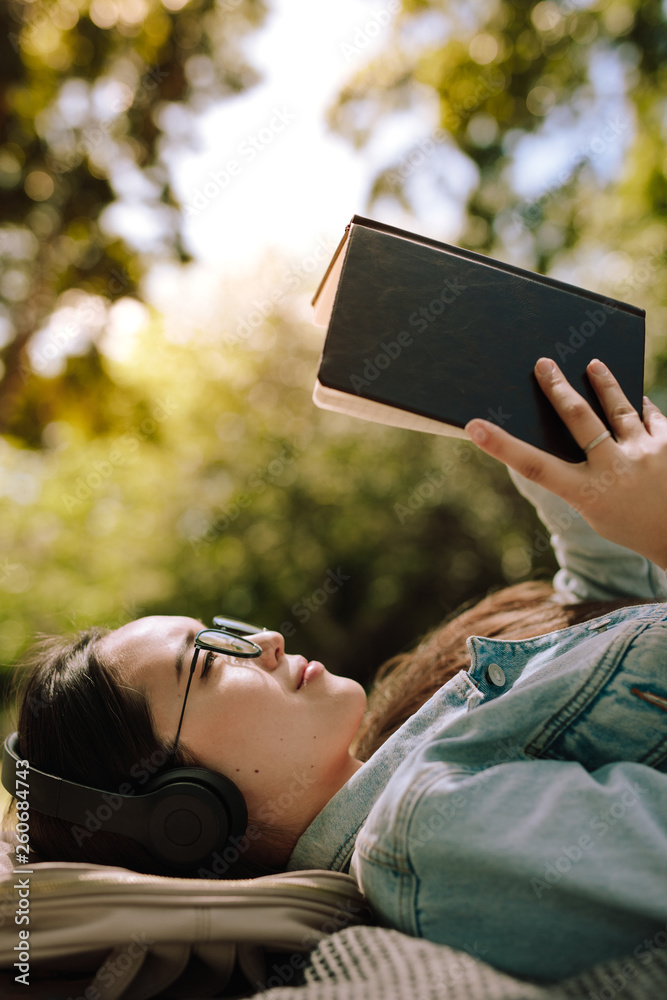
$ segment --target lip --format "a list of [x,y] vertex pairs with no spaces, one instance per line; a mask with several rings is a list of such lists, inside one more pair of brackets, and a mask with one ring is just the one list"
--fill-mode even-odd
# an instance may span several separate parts
[[309,661],[305,666],[299,682],[298,689],[305,687],[308,683],[321,674],[325,669],[323,665],[320,661]]

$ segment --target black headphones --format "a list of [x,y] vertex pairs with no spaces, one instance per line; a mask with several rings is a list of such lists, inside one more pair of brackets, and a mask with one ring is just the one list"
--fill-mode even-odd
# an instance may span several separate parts
[[[204,768],[188,767],[176,768],[155,776],[140,794],[121,794],[80,785],[28,766],[29,809],[75,824],[74,836],[83,839],[100,829],[132,838],[144,847],[158,860],[176,869],[190,869],[208,862],[215,851],[222,851],[231,841],[235,848],[247,829],[248,818],[246,803],[238,787],[222,774]],[[17,789],[17,773],[26,763],[19,753],[18,733],[14,732],[5,739],[1,775],[2,786],[14,797]]]

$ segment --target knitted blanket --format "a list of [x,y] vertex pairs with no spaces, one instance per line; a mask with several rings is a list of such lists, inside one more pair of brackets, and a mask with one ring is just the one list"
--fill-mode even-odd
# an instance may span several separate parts
[[519,980],[496,970],[474,957],[448,947],[409,937],[396,931],[371,926],[345,929],[330,936],[311,952],[300,987],[293,984],[294,969],[287,963],[274,962],[267,979],[268,990],[255,994],[255,1000],[411,1000],[617,1000],[667,1000],[667,932],[639,945],[633,955],[600,966],[556,985],[540,985]]

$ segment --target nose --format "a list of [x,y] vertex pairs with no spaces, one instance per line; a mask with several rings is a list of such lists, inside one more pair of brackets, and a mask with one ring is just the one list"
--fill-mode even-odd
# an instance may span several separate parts
[[284,656],[285,650],[284,638],[280,632],[266,630],[248,637],[254,642],[261,647],[262,651],[261,655],[255,658],[255,662],[260,664],[268,669],[274,670],[278,665],[280,658]]

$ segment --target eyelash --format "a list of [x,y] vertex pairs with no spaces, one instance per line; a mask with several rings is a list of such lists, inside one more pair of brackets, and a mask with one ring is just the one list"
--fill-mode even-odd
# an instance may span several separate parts
[[204,679],[207,675],[212,665],[213,661],[217,654],[209,650],[206,654],[201,674],[201,679]]

